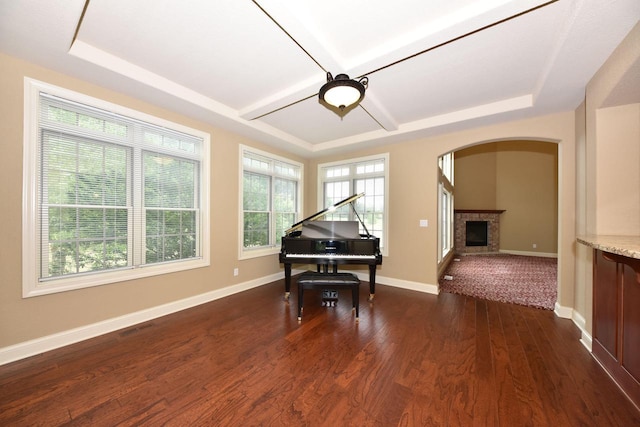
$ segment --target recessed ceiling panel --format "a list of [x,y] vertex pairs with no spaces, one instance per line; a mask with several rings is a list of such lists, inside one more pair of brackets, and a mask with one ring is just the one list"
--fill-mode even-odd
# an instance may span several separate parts
[[302,80],[325,73],[290,38],[251,1],[197,1],[167,0],[160,2],[153,0],[91,0],[78,34],[79,40],[191,89],[235,109],[240,109]]
[[469,108],[488,103],[534,93],[551,59],[550,53],[554,51],[558,37],[563,29],[564,5],[556,4],[546,7],[479,32],[370,75],[369,89],[390,109],[401,124],[440,114]]
[[[373,3],[352,1],[330,0],[320,2],[311,0],[291,2],[291,10],[304,21],[310,32],[316,34],[336,56],[338,60],[348,63],[354,58],[360,57],[364,52],[374,50],[379,46],[400,45],[412,40],[417,36],[439,31],[443,26],[450,25],[454,15],[460,15],[461,9],[475,9],[477,13],[487,7],[478,8],[474,3],[494,4],[507,3],[507,1],[479,2],[472,0],[403,0],[402,2],[380,1]],[[467,18],[474,17],[474,12],[468,11]]]
[[47,0],[32,0],[28,3],[19,1],[1,0],[0,5],[0,51],[23,58],[40,58],[50,64],[60,63],[60,57],[66,53],[73,40],[75,29],[80,18],[85,0],[70,0],[53,4]]

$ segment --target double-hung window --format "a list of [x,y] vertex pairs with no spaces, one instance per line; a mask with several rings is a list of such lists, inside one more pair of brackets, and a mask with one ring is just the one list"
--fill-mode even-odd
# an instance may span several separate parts
[[280,157],[250,147],[240,146],[241,166],[241,210],[242,214],[241,225],[241,250],[239,255],[241,259],[274,253],[279,251],[281,238],[285,230],[298,221],[301,209],[302,165],[294,161]]
[[438,163],[439,178],[438,187],[438,202],[439,206],[438,215],[438,244],[439,248],[438,255],[438,262],[441,262],[453,248],[454,244],[454,237],[453,233],[454,223],[454,201],[453,197],[454,189],[453,183],[454,179],[454,160],[453,153],[449,153],[439,157]]
[[208,166],[209,138],[207,134],[83,95],[26,79],[24,176],[25,188],[23,247],[24,296],[32,296],[125,280],[208,265]]
[[[354,202],[356,212],[348,205],[323,216],[325,220],[346,220],[357,221],[359,216],[370,234],[380,238],[380,244],[383,255],[387,256],[388,208],[388,187],[389,157],[387,153],[380,155],[318,165],[319,186],[318,193],[319,197],[318,204],[324,208],[328,207],[354,194],[364,193],[364,196]],[[365,229],[361,226],[360,232],[365,233]]]

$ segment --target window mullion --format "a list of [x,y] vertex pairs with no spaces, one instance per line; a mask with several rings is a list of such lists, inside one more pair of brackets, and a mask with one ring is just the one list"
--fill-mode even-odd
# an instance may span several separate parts
[[[202,201],[200,195],[200,191],[201,187],[199,184],[193,186],[193,195],[195,203],[193,207],[195,214],[195,237],[196,253],[198,256],[202,256],[201,246],[201,240],[200,233],[202,229],[200,221],[200,213],[202,209]],[[196,171],[194,177],[196,183],[201,183],[200,177],[202,172],[201,169],[202,165],[200,162]]]
[[[358,179],[356,178],[353,170],[352,169],[349,181],[349,190],[348,194],[354,194],[356,193],[357,183]],[[353,221],[355,219],[354,216],[353,209],[349,209],[348,212],[348,216],[349,220]],[[366,211],[363,210],[362,214],[366,214]]]
[[144,182],[143,171],[142,148],[136,147],[132,150],[131,161],[132,175],[129,179],[130,191],[128,191],[128,197],[132,197],[129,212],[129,222],[128,245],[132,249],[128,257],[130,264],[136,267],[146,263],[146,254],[144,242],[146,241],[145,220],[146,213],[143,203],[143,192]]

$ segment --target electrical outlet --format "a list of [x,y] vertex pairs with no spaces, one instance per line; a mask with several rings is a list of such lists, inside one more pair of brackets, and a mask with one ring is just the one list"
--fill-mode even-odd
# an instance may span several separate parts
[[532,246],[535,250],[537,248],[537,244],[535,243],[534,242]]
[[238,276],[239,272],[239,269],[238,268],[234,268],[233,273],[234,276]]

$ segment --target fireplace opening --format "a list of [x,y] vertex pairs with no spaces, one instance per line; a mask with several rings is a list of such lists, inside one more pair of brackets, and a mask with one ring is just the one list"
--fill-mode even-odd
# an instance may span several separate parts
[[466,246],[488,246],[488,221],[466,221]]

